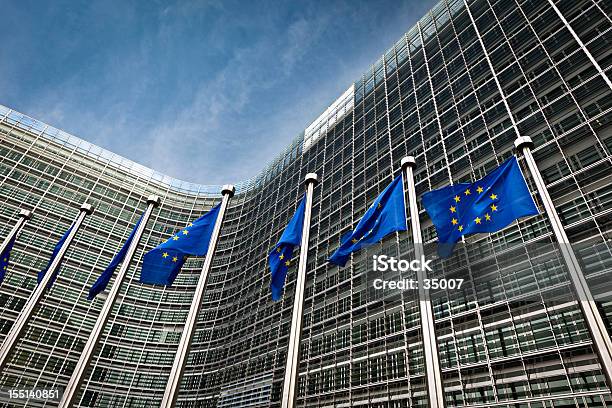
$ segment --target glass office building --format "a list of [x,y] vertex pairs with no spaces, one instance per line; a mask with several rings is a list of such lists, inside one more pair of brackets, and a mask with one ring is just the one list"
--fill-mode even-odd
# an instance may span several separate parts
[[[592,287],[610,276],[610,237],[612,229],[612,94],[612,3],[608,0],[471,0],[443,0],[391,47],[277,158],[251,179],[238,184],[226,215],[178,398],[178,407],[279,407],[295,280],[295,267],[290,268],[284,300],[274,304],[270,299],[267,257],[303,193],[303,179],[307,172],[317,172],[322,182],[315,188],[298,383],[298,406],[427,407],[427,394],[418,301],[412,291],[385,297],[369,289],[365,274],[372,254],[382,250],[405,256],[411,239],[407,232],[392,235],[373,247],[355,254],[344,269],[324,262],[337,247],[342,234],[354,226],[374,198],[399,171],[401,157],[414,154],[417,194],[459,181],[476,180],[513,154],[513,142],[519,133],[535,140],[535,157],[570,240],[588,247],[599,245],[600,251],[582,266]],[[159,406],[204,259],[189,259],[173,287],[152,287],[138,283],[142,255],[220,201],[220,187],[182,182],[156,172],[5,107],[0,107],[0,237],[5,238],[22,208],[35,211],[15,245],[6,279],[0,286],[0,341],[5,337],[36,284],[36,273],[46,265],[52,249],[86,200],[94,206],[66,256],[56,284],[48,291],[0,377],[0,389],[60,388],[66,385],[103,303],[104,295],[89,303],[86,291],[119,249],[145,207],[148,194],[159,194],[163,203],[153,213],[80,392],[80,407],[152,407]],[[612,398],[576,299],[549,304],[542,294],[550,290],[572,292],[562,263],[544,273],[526,258],[507,265],[493,262],[467,280],[465,290],[434,295],[434,314],[446,403],[450,407],[612,407]],[[542,215],[521,220],[498,233],[469,237],[468,242],[487,244],[489,260],[513,246],[555,240],[548,220]],[[431,221],[421,207],[423,238],[430,243],[437,239]],[[612,300],[603,293],[596,295],[610,331]],[[6,406],[55,406],[57,402],[29,401],[0,402]],[[479,261],[466,255],[466,264]]]

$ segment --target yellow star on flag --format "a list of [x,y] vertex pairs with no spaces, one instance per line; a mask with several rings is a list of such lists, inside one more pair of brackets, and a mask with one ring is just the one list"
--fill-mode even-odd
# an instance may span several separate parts
[[491,204],[491,210],[493,211],[497,211],[497,206],[493,204],[492,206]]
[[285,262],[286,267],[287,266],[290,266],[290,261],[289,260]]
[[455,206],[451,206],[450,209],[451,212],[454,213],[456,212],[456,208]]
[[354,238],[350,241],[354,244],[358,242],[359,241],[355,238]]
[[176,256],[172,258],[172,262],[177,262],[178,260],[178,256],[177,258]]
[[181,232],[185,235],[188,235],[189,231],[188,230],[184,230]]
[[454,218],[453,217],[451,221],[453,225],[457,225],[458,224],[458,220]]
[[458,228],[458,229],[460,232],[463,231],[463,227],[461,224]]
[[164,258],[166,258],[170,255],[166,252],[164,252],[162,256]]
[[281,252],[281,248],[279,246],[276,250],[277,253],[280,253]]
[[179,237],[178,236],[174,236],[171,238],[175,241],[179,239]]
[[491,216],[487,213],[485,214],[485,218],[488,222],[489,221],[491,220]]
[[482,193],[484,190],[480,185],[478,188],[477,186],[477,191],[478,193]]
[[280,260],[284,259],[284,254],[281,254],[279,257]]
[[454,198],[455,202],[459,202],[460,200],[460,198],[457,194]]
[[475,224],[481,224],[481,218],[477,217],[476,217],[474,221],[477,223]]
[[466,196],[471,194],[470,190],[468,189],[466,189],[464,193]]
[[191,222],[189,223],[188,223],[187,227],[192,227],[193,225],[193,223]]
[[491,200],[492,199],[493,200],[497,199],[497,195],[493,193],[490,195]]

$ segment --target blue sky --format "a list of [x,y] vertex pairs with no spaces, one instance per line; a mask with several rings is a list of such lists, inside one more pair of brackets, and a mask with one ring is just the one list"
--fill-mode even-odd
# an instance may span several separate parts
[[434,5],[435,1],[357,1],[182,1],[173,3],[157,1],[114,2],[110,1],[15,1],[3,2],[3,22],[0,26],[0,103],[173,177],[203,184],[220,184],[240,181],[255,175],[359,77],[373,62]]

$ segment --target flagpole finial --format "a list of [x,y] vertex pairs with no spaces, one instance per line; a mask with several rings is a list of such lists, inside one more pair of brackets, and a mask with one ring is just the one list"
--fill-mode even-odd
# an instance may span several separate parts
[[153,204],[154,207],[157,207],[161,204],[161,200],[159,196],[157,195],[149,195],[147,199],[147,204]]
[[529,136],[520,136],[515,140],[514,144],[515,148],[520,151],[521,149],[525,147],[530,148],[530,149],[534,147],[534,143],[532,140]]
[[91,215],[92,214],[94,209],[92,205],[90,204],[85,203],[81,205],[80,210],[85,212],[87,215]]
[[304,181],[307,186],[310,183],[318,184],[318,175],[315,173],[307,173]]
[[401,167],[403,171],[406,167],[412,167],[412,168],[416,167],[416,161],[414,157],[415,156],[407,156],[401,159]]
[[234,185],[228,184],[227,185],[223,185],[221,192],[223,196],[224,195],[229,194],[230,198],[233,197],[235,193],[235,189]]
[[19,215],[21,217],[25,219],[26,220],[30,220],[32,217],[32,212],[28,210],[21,209]]

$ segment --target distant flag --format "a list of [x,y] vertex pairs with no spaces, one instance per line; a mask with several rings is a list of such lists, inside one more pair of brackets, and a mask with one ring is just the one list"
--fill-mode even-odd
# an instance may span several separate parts
[[145,254],[140,279],[142,283],[158,285],[172,285],[182,266],[189,256],[203,256],[207,253],[215,223],[219,214],[220,204],[211,209],[210,211],[191,223],[164,242]]
[[444,187],[424,194],[422,200],[425,208],[436,228],[439,240],[438,252],[441,257],[447,257],[451,255],[455,244],[463,236],[476,233],[489,233],[499,231],[520,217],[539,214],[538,210],[530,193],[515,157],[513,156],[483,178],[473,183],[462,183]]
[[[43,270],[38,273],[38,283],[41,283],[46,273],[55,259],[64,243],[68,237],[74,225],[74,223],[63,235],[54,248],[52,255],[47,265]],[[55,272],[51,278],[48,283],[47,288],[50,288],[54,282],[59,272],[59,264],[55,271]]]
[[17,234],[15,234],[9,242],[2,253],[0,255],[0,284],[4,279],[5,275],[9,265],[10,253],[13,247]]
[[281,299],[288,269],[291,265],[291,261],[294,248],[301,243],[305,211],[306,197],[305,194],[292,218],[286,227],[279,241],[270,253],[268,258],[271,271],[271,282],[270,287],[273,302]]
[[88,300],[92,300],[100,293],[105,290],[118,265],[123,261],[138,228],[142,220],[142,215],[139,220],[138,220],[128,238],[118,253],[113,258],[107,267],[97,279],[89,290],[88,296]]
[[329,262],[342,266],[346,264],[352,252],[371,245],[379,241],[389,234],[396,231],[403,231],[407,230],[404,192],[402,180],[402,176],[400,175],[393,180],[377,198],[361,219],[356,228],[343,236],[341,240],[341,245],[330,257]]

